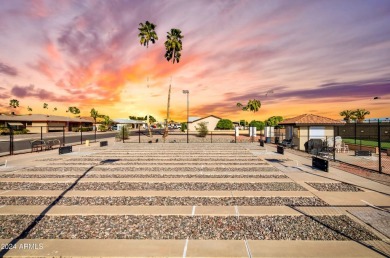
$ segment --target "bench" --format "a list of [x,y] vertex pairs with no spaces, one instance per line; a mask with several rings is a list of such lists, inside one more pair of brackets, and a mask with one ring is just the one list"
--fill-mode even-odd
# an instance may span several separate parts
[[47,143],[43,140],[33,140],[35,141],[31,141],[31,152],[38,151],[47,150],[49,148],[49,144],[48,146]]
[[55,139],[51,140],[47,140],[46,143],[48,147],[48,149],[52,149],[56,147],[59,147],[57,148],[61,147],[61,141],[58,139]]

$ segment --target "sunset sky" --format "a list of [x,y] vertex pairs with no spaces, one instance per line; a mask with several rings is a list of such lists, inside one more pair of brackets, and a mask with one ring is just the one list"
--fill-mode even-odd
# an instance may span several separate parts
[[[370,117],[390,117],[390,0],[328,0],[244,1],[174,0],[170,1],[78,0],[0,0],[0,112],[10,112],[9,100],[14,98],[20,100],[20,107],[14,111],[19,114],[28,114],[27,107],[32,107],[34,114],[66,115],[65,110],[70,106],[80,107],[82,115],[87,116],[92,107],[112,118],[125,118],[130,115],[143,116],[150,113],[162,121],[166,115],[168,88],[172,84],[171,105],[171,118],[178,121],[186,120],[186,97],[181,90],[190,90],[190,116],[214,115],[233,120],[246,119],[263,120],[271,116],[280,115],[286,118],[306,113],[310,113],[340,119],[339,112],[345,109],[365,108],[371,111]],[[179,28],[184,36],[181,60],[177,65],[164,59],[166,34],[172,28]],[[137,37],[139,24],[147,20],[155,23],[159,40],[148,48],[141,46]],[[255,114],[238,110],[236,102],[244,103],[253,98],[261,100],[262,108]],[[49,103],[49,112],[43,109],[43,102]],[[376,96],[381,96],[380,100],[372,100]]]

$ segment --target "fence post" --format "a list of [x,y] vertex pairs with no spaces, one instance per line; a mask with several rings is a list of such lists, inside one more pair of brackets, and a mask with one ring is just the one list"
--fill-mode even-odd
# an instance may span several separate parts
[[140,125],[138,126],[139,128],[139,143],[141,143],[140,129]]
[[122,140],[123,144],[125,139],[124,138],[125,127],[123,125],[122,130]]
[[43,136],[42,131],[43,129],[41,125],[40,129],[41,127],[40,134],[40,140],[42,141],[43,140]]
[[235,134],[235,143],[237,143],[237,136],[235,132],[234,136]]
[[378,138],[377,136],[378,141],[379,157],[379,165],[378,163],[379,167],[379,173],[382,173],[382,167],[381,152],[381,131],[379,117],[378,119]]
[[[335,141],[336,136],[340,135],[339,134],[339,129],[340,129],[337,125],[337,127],[334,127],[334,131],[333,144],[333,161],[336,161],[336,156],[335,158],[336,152],[336,147],[335,149],[336,145],[335,147],[336,143],[336,139]],[[334,132],[336,132],[336,128],[337,128],[337,134]]]
[[10,133],[10,155],[13,155],[14,139],[13,131],[12,127],[9,127]]
[[80,126],[80,138],[81,146],[83,144],[82,135],[82,126]]
[[212,130],[211,132],[211,144],[212,142]]
[[355,119],[354,130],[354,142],[356,146],[357,131],[357,122]]
[[65,146],[65,126],[63,126],[63,146]]

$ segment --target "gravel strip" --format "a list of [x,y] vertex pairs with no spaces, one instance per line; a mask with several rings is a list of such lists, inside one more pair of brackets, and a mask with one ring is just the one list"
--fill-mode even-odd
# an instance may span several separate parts
[[[135,197],[129,196],[123,196],[119,197],[64,197],[56,204],[69,206],[74,205],[78,205],[87,206],[92,205],[103,206],[237,206],[283,206],[287,205],[294,206],[328,206],[328,204],[317,197],[173,197],[157,196],[147,197],[139,196]],[[58,197],[32,197],[28,196],[8,197],[0,197],[0,205],[49,205]]]
[[342,192],[361,192],[364,191],[355,186],[349,184],[343,183],[318,183],[304,182],[319,191],[323,191]]
[[[177,172],[197,172],[201,171],[206,172],[256,172],[280,171],[273,167],[237,167],[233,168],[225,167],[212,167],[214,168],[206,167],[166,167],[162,166],[156,167],[150,167],[145,164],[144,166],[134,167],[129,166],[127,167],[104,167],[100,166],[94,167],[89,171],[97,171],[116,172],[120,171],[129,172],[139,172],[143,171],[148,172],[164,172],[168,171]],[[81,171],[85,172],[91,166],[86,166],[84,167],[39,167],[29,168],[24,171],[30,172],[58,172]]]
[[[108,174],[87,174],[84,178],[267,178],[284,179],[289,177],[283,174],[260,174],[262,175],[256,174],[249,175],[237,174],[225,174],[227,175],[219,174],[218,175],[212,174],[181,174],[183,175],[177,174]],[[81,176],[81,174],[67,174],[63,175],[59,174],[6,174],[4,175],[0,175],[0,178],[77,178]]]
[[[85,191],[97,190],[101,191],[106,190],[146,191],[152,191],[150,190],[159,191],[308,191],[297,183],[287,182],[253,183],[205,183],[201,182],[189,183],[155,183],[133,182],[121,182],[91,182],[79,183],[72,188],[72,190]],[[0,182],[0,190],[64,190],[70,187],[72,183],[47,183],[11,182]]]
[[[347,240],[351,238],[356,241],[379,240],[376,236],[346,216],[318,216],[313,219],[305,216],[263,216],[259,217],[211,216],[135,216],[131,215],[123,216],[101,216],[45,216],[32,230],[25,238],[30,239],[152,239],[156,240],[165,239],[177,239],[214,240],[242,240],[246,238],[252,240]],[[25,229],[29,222],[34,221],[35,216],[27,215],[12,215],[8,216],[0,216],[0,239],[14,238]],[[349,238],[342,235],[346,234]]]
[[[91,165],[98,165],[103,166],[101,165],[124,166],[146,166],[144,165],[151,166],[179,166],[183,163],[173,162],[155,162],[151,161],[147,162],[146,161],[140,162],[134,161],[128,162],[110,160],[108,161],[103,161],[99,162],[96,161],[92,162],[91,161],[85,162],[74,162],[52,163],[47,164],[50,166],[68,166]],[[221,161],[207,162],[201,162],[203,163],[187,161],[186,160],[185,165],[202,166],[245,166],[252,165],[250,166],[263,165],[269,165],[268,163],[259,161],[255,162],[250,162],[248,165],[248,162],[225,162]]]

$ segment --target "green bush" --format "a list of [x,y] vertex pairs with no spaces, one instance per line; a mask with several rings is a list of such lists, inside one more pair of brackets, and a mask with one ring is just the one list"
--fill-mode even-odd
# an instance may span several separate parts
[[187,130],[187,124],[188,123],[184,122],[182,123],[181,124],[181,131],[184,132]]
[[107,130],[107,126],[103,124],[101,124],[98,126],[98,130],[104,132],[108,131]]
[[207,126],[205,122],[202,122],[198,123],[199,128],[198,126],[196,129],[198,132],[197,136],[200,137],[206,137],[207,133],[208,135],[208,130]]
[[216,126],[216,129],[227,130],[233,129],[234,127],[234,126],[232,121],[228,119],[220,119]]
[[128,128],[126,126],[122,126],[124,127],[121,127],[120,131],[116,134],[116,138],[121,140],[126,139],[130,138],[129,137],[129,135]]
[[256,127],[257,130],[264,130],[265,124],[263,121],[259,121],[253,120],[249,123],[249,126],[254,127]]

